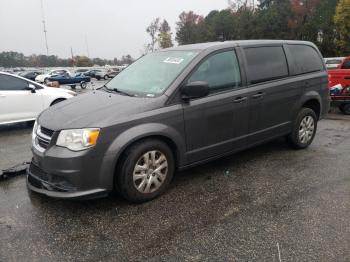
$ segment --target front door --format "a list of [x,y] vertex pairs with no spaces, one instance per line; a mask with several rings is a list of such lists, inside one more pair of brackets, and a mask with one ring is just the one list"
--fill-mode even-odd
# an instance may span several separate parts
[[246,140],[245,135],[248,131],[248,106],[247,89],[242,87],[241,75],[238,61],[234,50],[216,53],[203,60],[187,81],[187,83],[198,81],[203,81],[208,83],[210,90],[209,96],[203,98],[191,100],[187,103],[183,104],[186,137],[187,149],[187,162],[189,164],[206,159],[244,148],[246,144]]
[[38,114],[43,110],[43,105],[42,96],[38,92],[32,93],[28,88],[28,82],[24,80],[10,75],[0,74],[0,123],[8,123],[13,122],[30,120],[35,119]]

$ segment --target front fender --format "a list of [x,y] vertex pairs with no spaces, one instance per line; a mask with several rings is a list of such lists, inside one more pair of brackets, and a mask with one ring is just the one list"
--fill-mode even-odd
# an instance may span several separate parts
[[122,152],[130,145],[138,140],[153,136],[158,136],[166,138],[172,141],[176,146],[176,152],[174,152],[178,161],[179,166],[183,165],[185,161],[184,157],[186,148],[184,139],[183,138],[179,131],[172,127],[164,124],[158,123],[144,123],[146,124],[141,124],[126,130],[118,136],[116,138],[111,144],[107,150],[106,155],[115,155],[115,164],[116,164]]

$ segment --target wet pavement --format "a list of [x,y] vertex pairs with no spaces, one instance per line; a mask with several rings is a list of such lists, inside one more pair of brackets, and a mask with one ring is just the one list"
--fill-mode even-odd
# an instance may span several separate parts
[[[279,261],[279,255],[282,261],[350,261],[350,117],[333,114],[319,123],[319,131],[310,149],[298,151],[290,149],[281,139],[181,173],[177,173],[168,191],[161,197],[149,203],[138,205],[131,204],[114,195],[104,199],[80,202],[56,200],[28,192],[25,185],[25,177],[16,177],[0,183],[0,261],[68,261],[73,260],[146,261]],[[0,127],[0,170],[30,158],[30,127],[23,125]]]

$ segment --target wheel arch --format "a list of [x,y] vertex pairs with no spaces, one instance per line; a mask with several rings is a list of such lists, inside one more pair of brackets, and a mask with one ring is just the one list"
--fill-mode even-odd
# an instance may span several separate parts
[[299,110],[304,107],[312,109],[315,113],[317,117],[317,119],[320,119],[321,114],[322,110],[322,101],[320,96],[318,92],[314,91],[311,91],[307,93],[302,97]]
[[184,157],[185,155],[185,143],[184,139],[178,131],[172,127],[163,124],[157,123],[152,123],[150,124],[144,124],[128,129],[119,135],[111,144],[107,150],[107,155],[114,155],[113,172],[113,176],[114,176],[115,171],[118,166],[123,155],[128,148],[133,145],[143,140],[150,139],[157,139],[162,141],[168,145],[174,155],[175,163],[176,168],[180,166],[184,165],[185,161]]
[[51,101],[50,106],[52,106],[57,103],[60,102],[67,100],[67,98],[61,97],[57,97],[59,98],[54,98],[52,102]]

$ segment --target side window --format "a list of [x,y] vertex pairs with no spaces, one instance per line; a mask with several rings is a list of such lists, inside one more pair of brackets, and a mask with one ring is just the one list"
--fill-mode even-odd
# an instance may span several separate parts
[[208,83],[210,89],[210,93],[214,93],[237,88],[241,86],[241,78],[239,64],[234,50],[215,54],[204,60],[196,70],[191,76],[188,81],[189,82],[203,81]]
[[12,91],[25,90],[27,87],[28,89],[28,82],[25,81],[12,76],[4,75],[0,74],[0,91]]
[[350,69],[350,60],[345,60],[343,64],[342,65],[342,69]]
[[305,45],[288,45],[289,48],[293,58],[294,58],[296,66],[296,74],[302,74],[320,71],[324,70],[323,69],[323,62],[321,58],[317,52],[313,47]]
[[251,84],[254,84],[272,80],[287,77],[289,74],[287,62],[285,54],[282,46],[276,46],[272,47],[255,47],[243,49],[247,60],[248,72],[249,79]]

